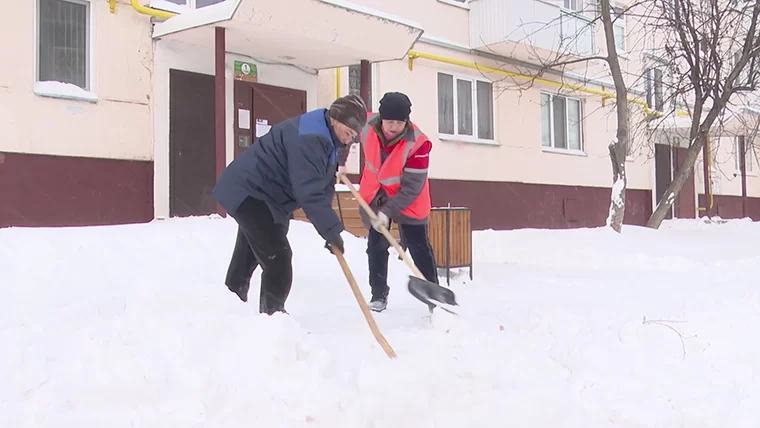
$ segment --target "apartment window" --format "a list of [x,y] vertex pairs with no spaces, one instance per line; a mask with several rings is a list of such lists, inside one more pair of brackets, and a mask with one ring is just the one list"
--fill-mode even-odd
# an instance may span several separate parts
[[[739,75],[735,81],[734,86],[753,86],[754,82],[754,74],[757,73],[757,63],[756,59],[753,55],[740,71]],[[734,54],[732,64],[734,67],[740,60],[743,53],[741,50],[737,50]],[[725,77],[727,77],[731,70],[725,71]]]
[[541,93],[541,130],[542,146],[555,149],[576,150],[582,150],[582,111],[580,99],[572,98],[553,94]]
[[438,89],[438,130],[440,134],[485,140],[494,140],[494,122],[493,85],[490,81],[460,77],[444,73],[438,73],[437,85]]
[[625,17],[620,9],[612,8],[613,29],[616,48],[618,52],[626,52],[626,28]]
[[[745,137],[745,151],[746,173],[749,174],[754,174],[758,165],[758,161],[753,142],[753,140]],[[735,170],[738,175],[741,170],[741,155],[740,150],[739,137],[734,137]]]
[[563,6],[565,9],[582,12],[584,7],[583,0],[563,0]]
[[654,67],[645,69],[645,90],[647,106],[651,109],[658,112],[663,112],[665,103],[664,98],[663,72],[661,68]]
[[76,85],[84,90],[90,90],[90,2],[83,0],[39,0],[38,7],[38,62],[37,81],[44,82],[54,81]]

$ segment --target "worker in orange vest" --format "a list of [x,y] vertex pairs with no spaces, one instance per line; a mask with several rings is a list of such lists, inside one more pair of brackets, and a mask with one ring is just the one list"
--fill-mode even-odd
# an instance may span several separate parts
[[387,274],[390,244],[378,230],[381,224],[389,228],[392,221],[396,223],[415,264],[428,281],[438,284],[437,268],[427,234],[427,224],[431,206],[428,176],[429,157],[432,147],[430,140],[409,118],[411,111],[411,102],[405,94],[397,92],[388,92],[380,101],[379,114],[370,115],[363,132],[362,139],[365,162],[359,185],[359,194],[379,216],[377,222],[373,223],[365,212],[361,211],[362,222],[369,231],[367,252],[369,268],[369,280],[372,292],[369,308],[377,313],[386,309],[389,290],[387,282]]

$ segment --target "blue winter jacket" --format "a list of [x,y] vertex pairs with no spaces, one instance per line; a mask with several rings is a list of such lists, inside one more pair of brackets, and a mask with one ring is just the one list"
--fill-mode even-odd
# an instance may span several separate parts
[[343,146],[338,140],[329,124],[329,117],[326,109],[317,109],[274,125],[267,134],[261,137],[226,167],[212,192],[219,204],[233,217],[244,200],[249,196],[266,202],[276,223],[287,223],[296,209],[303,208],[307,217],[321,236],[328,241],[337,237],[345,228],[332,207],[338,151]]

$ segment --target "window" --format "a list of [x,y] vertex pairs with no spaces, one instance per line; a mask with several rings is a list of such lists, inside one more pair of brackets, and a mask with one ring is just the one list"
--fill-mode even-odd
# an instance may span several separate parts
[[647,106],[651,109],[658,112],[663,112],[665,103],[664,101],[663,82],[663,72],[661,68],[652,67],[645,70],[645,89]]
[[438,73],[438,130],[440,134],[484,140],[494,140],[493,84],[483,80],[458,77],[444,73]]
[[564,48],[569,53],[581,56],[592,55],[594,51],[594,25],[592,21],[579,13],[574,12],[560,11],[560,42]]
[[[755,149],[752,138],[745,138],[745,151],[746,173],[749,174],[754,174],[758,163],[757,155]],[[734,137],[734,148],[735,170],[738,175],[741,171],[741,164],[740,141],[740,137]]]
[[[361,97],[360,89],[361,87],[361,68],[360,64],[348,66],[348,72],[349,94],[357,95]],[[368,108],[372,108],[372,89],[370,84],[369,86],[369,98],[369,103],[367,104]]]
[[582,140],[581,123],[582,113],[581,102],[579,99],[545,93],[541,93],[541,130],[542,146],[548,148],[572,150],[582,150]]
[[[739,75],[735,81],[734,86],[754,86],[754,76],[756,72],[756,57],[753,55],[740,71]],[[737,63],[741,60],[743,53],[741,50],[737,50],[733,56],[733,61],[731,65],[735,67]],[[727,69],[724,76],[727,78],[731,70],[732,69]]]
[[579,11],[583,11],[583,0],[563,0],[563,7],[566,9],[581,12]]
[[611,17],[613,20],[613,28],[616,48],[618,52],[626,52],[626,27],[625,16],[622,15],[621,10],[613,8],[611,12]]
[[84,90],[89,91],[91,78],[90,74],[90,2],[83,0],[39,0],[38,17],[38,59],[37,82],[61,82],[75,85]]

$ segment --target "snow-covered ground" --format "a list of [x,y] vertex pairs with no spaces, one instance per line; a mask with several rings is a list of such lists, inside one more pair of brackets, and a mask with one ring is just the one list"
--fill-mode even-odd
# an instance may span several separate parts
[[[607,229],[553,231],[475,232],[475,280],[470,283],[465,270],[452,283],[461,305],[459,319],[441,312],[429,320],[426,308],[405,292],[406,265],[392,257],[389,277],[392,289],[389,310],[374,316],[399,358],[390,361],[372,336],[338,264],[308,223],[292,222],[290,237],[294,250],[295,281],[287,307],[292,316],[258,316],[257,307],[259,273],[255,274],[249,304],[243,304],[222,284],[235,236],[235,224],[231,220],[195,218],[126,226],[58,229],[0,229],[0,428],[327,427],[495,427],[547,428],[554,427],[758,428],[760,418],[760,224],[742,221],[708,225],[695,220],[670,223],[658,231],[627,227],[621,236]],[[365,296],[369,296],[364,241],[346,235],[347,257]]]

